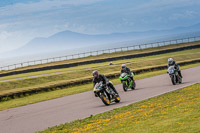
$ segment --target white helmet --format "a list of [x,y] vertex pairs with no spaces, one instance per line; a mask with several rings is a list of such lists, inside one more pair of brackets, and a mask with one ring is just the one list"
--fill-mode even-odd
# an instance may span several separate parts
[[172,64],[173,63],[173,59],[171,58],[169,58],[168,61],[169,64]]
[[125,69],[126,68],[126,64],[122,64],[121,67]]

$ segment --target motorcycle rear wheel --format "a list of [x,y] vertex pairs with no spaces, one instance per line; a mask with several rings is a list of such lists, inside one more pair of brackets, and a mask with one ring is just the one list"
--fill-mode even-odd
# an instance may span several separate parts
[[134,90],[136,88],[136,84],[135,81],[133,81],[131,89]]
[[182,83],[182,79],[179,75],[179,84],[181,84]]
[[115,102],[118,103],[120,102],[120,98],[119,95],[116,95],[115,98]]

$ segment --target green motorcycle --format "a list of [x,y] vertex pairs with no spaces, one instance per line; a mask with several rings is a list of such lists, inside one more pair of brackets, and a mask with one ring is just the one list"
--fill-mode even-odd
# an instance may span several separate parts
[[[133,91],[136,87],[136,84],[134,80],[131,80],[131,79],[127,73],[122,73],[120,77],[121,83],[122,81],[124,91],[127,91],[130,87]],[[131,72],[132,76],[133,78],[134,76],[133,72],[132,74]]]

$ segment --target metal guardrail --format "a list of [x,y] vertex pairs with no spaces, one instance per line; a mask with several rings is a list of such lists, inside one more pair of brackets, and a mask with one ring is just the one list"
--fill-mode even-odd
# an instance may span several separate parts
[[200,36],[194,36],[196,37],[181,38],[183,39],[170,40],[158,42],[150,43],[143,44],[130,46],[124,47],[115,48],[102,50],[97,51],[93,51],[82,53],[69,55],[57,57],[45,59],[31,61],[20,63],[15,64],[6,66],[0,67],[0,71],[6,70],[10,70],[18,68],[30,66],[42,64],[50,63],[54,62],[67,60],[72,59],[82,58],[86,57],[99,55],[107,53],[112,53],[124,51],[134,50],[150,48],[162,46],[170,45],[174,44],[187,43],[191,42],[200,41]]

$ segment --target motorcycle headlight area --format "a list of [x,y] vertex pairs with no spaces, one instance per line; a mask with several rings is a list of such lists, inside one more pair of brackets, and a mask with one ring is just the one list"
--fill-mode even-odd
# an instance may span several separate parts
[[170,70],[169,72],[170,74],[174,73],[174,70]]

